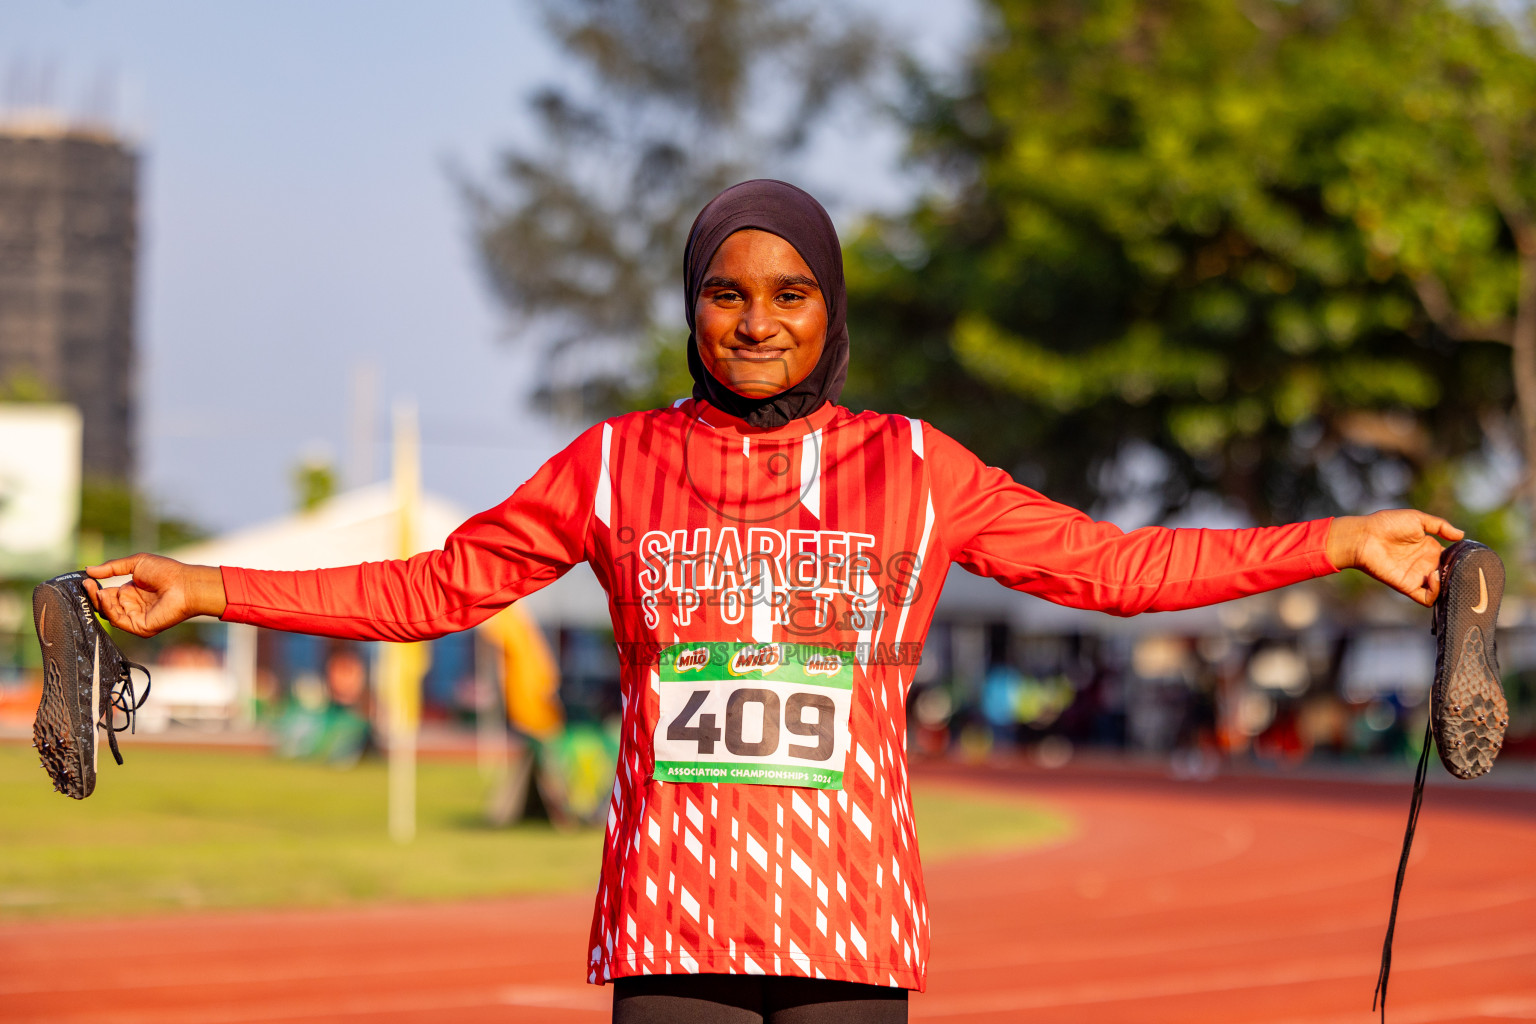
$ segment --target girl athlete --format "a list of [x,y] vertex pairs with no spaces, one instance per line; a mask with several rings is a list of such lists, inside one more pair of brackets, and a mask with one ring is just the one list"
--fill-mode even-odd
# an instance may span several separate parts
[[117,589],[91,584],[99,608],[115,626],[145,637],[194,615],[359,640],[420,641],[472,626],[587,560],[606,590],[623,668],[621,750],[588,949],[589,981],[614,984],[615,1021],[904,1022],[907,990],[924,988],[930,934],[907,777],[904,699],[945,576],[951,563],[1061,604],[1125,615],[1224,601],[1354,567],[1427,605],[1436,597],[1440,543],[1463,535],[1444,520],[1409,509],[1249,530],[1122,530],[1042,497],[919,420],[838,407],[849,354],[840,245],[828,215],[808,193],[779,181],[751,181],[725,190],[698,215],[684,258],[693,396],[668,408],[614,417],[587,430],[499,506],[469,519],[439,549],[403,560],[297,573],[187,565],[142,553],[89,569],[92,577],[133,576]]

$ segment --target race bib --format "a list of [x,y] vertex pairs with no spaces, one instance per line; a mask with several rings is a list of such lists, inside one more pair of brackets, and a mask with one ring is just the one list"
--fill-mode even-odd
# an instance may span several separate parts
[[659,665],[660,714],[654,734],[655,779],[670,782],[709,782],[841,789],[844,762],[848,751],[853,678],[852,654],[801,644],[709,642],[675,645],[662,652]]

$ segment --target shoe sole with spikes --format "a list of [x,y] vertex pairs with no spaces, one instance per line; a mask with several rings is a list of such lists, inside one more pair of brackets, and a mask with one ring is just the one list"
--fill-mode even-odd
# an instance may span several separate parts
[[1435,742],[1443,764],[1454,777],[1471,780],[1489,772],[1501,748],[1508,721],[1508,707],[1500,680],[1495,640],[1495,631],[1505,580],[1504,566],[1497,553],[1482,544],[1465,540],[1449,546],[1441,558],[1441,586],[1436,606],[1437,662],[1431,697],[1431,716]]

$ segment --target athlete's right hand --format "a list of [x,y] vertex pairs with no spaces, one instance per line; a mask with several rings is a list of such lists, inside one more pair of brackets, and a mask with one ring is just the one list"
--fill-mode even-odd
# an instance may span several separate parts
[[[142,637],[148,637],[196,615],[221,616],[226,606],[222,574],[218,567],[190,565],[159,555],[140,553],[86,568],[86,572],[92,579],[86,582],[85,589],[96,608],[113,626]],[[96,580],[125,575],[133,579],[118,587],[102,587]]]

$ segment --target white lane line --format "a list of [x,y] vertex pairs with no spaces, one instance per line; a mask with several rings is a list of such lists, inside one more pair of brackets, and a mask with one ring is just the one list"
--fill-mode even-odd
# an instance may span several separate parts
[[[1268,986],[1291,985],[1362,976],[1361,962],[1332,956],[1275,962],[1259,966],[1165,974],[1159,976],[1118,981],[1106,979],[1058,987],[1031,987],[967,996],[927,998],[924,1002],[924,1017],[958,1017],[1036,1009],[1087,1005],[1251,989]],[[1394,959],[1394,978],[1404,973],[1529,956],[1536,952],[1536,937],[1524,936],[1517,938],[1470,943],[1449,943]]]

